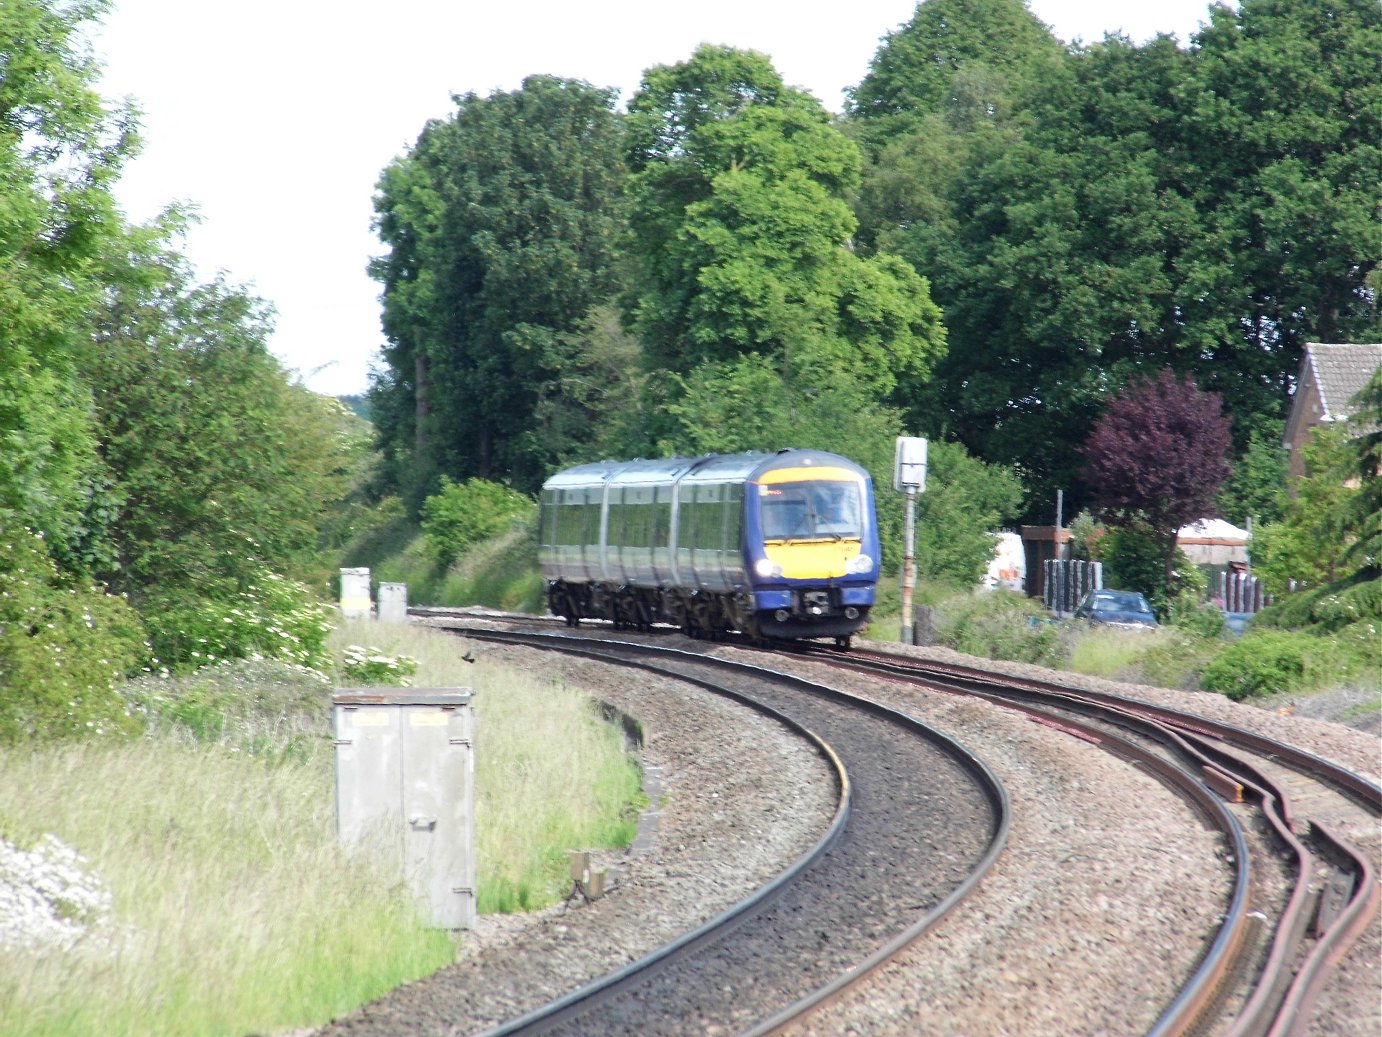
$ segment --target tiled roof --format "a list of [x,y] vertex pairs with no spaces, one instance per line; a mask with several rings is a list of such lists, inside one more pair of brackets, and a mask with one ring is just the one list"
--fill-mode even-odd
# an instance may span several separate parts
[[1354,397],[1365,388],[1369,381],[1382,365],[1382,343],[1368,344],[1341,344],[1307,343],[1305,349],[1305,361],[1312,369],[1323,409],[1322,421],[1344,421],[1354,413]]

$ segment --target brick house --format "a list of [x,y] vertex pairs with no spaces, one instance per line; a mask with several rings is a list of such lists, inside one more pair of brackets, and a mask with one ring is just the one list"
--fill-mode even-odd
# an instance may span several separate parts
[[1290,453],[1289,474],[1291,481],[1298,480],[1304,473],[1300,449],[1316,426],[1349,421],[1355,411],[1354,398],[1368,383],[1382,365],[1382,343],[1366,344],[1342,344],[1306,343],[1283,439],[1283,445]]

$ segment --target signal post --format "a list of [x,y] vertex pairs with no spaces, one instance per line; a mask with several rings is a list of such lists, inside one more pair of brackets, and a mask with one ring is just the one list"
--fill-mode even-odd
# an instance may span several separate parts
[[896,437],[894,488],[906,494],[904,557],[901,578],[901,643],[910,645],[915,643],[915,630],[913,592],[916,578],[914,552],[915,526],[915,501],[917,493],[924,492],[927,467],[927,439],[913,437]]

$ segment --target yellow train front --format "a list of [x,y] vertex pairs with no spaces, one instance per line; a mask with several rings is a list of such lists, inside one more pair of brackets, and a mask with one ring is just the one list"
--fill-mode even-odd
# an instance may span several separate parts
[[875,597],[880,554],[871,481],[865,469],[841,456],[823,451],[786,450],[773,454],[758,453],[587,464],[557,473],[544,484],[540,500],[540,563],[552,612],[574,625],[585,619],[604,619],[620,627],[648,629],[655,623],[672,623],[692,637],[711,637],[736,629],[755,639],[833,638],[842,645],[866,625]]

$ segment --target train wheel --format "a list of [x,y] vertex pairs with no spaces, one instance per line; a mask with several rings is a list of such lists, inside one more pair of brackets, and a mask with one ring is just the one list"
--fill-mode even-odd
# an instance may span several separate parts
[[838,649],[846,651],[851,648],[851,637],[847,635],[845,636],[837,636],[835,639],[835,644]]

